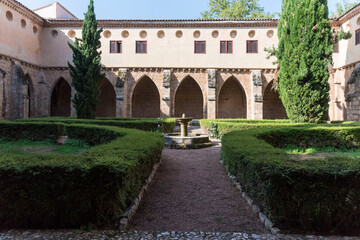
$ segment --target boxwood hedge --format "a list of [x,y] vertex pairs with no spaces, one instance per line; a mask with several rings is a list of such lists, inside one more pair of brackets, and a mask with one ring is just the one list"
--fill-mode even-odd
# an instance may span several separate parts
[[78,228],[84,226],[102,226],[115,223],[138,195],[141,189],[152,170],[153,165],[160,160],[164,142],[163,138],[160,133],[146,132],[133,129],[126,129],[108,126],[99,126],[86,124],[72,124],[41,122],[34,123],[24,122],[0,122],[0,138],[17,139],[44,140],[50,138],[56,139],[58,135],[66,134],[71,138],[80,139],[94,146],[81,155],[57,155],[35,154],[28,155],[4,154],[0,155],[0,228]]
[[294,160],[283,150],[279,148],[288,144],[303,146],[330,146],[338,148],[358,148],[360,143],[360,127],[313,127],[301,128],[290,127],[277,129],[252,129],[244,131],[236,131],[224,135],[222,143],[222,155],[229,172],[241,182],[247,192],[278,227],[282,229],[294,230],[327,234],[360,234],[360,160],[348,157],[328,157],[320,159]]
[[92,124],[99,125],[114,126],[124,128],[130,128],[142,130],[147,131],[159,131],[163,130],[165,132],[172,132],[175,126],[175,122],[176,122],[174,118],[160,119],[139,119],[133,118],[135,119],[127,118],[107,118],[85,119],[70,118],[60,117],[48,117],[44,118],[38,118],[20,119],[16,121],[23,122],[59,122],[69,124]]

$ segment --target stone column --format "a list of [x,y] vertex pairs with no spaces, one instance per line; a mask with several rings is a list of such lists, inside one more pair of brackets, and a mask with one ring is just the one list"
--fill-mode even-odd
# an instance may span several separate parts
[[262,83],[262,74],[261,70],[253,70],[251,74],[251,111],[252,109],[251,119],[256,120],[263,119],[263,104]]
[[207,114],[207,118],[210,119],[216,119],[216,109],[217,111],[216,104],[216,69],[208,69],[208,95]]
[[4,94],[3,96],[4,90],[4,81],[6,74],[7,73],[0,68],[0,120],[2,120],[4,115]]
[[170,117],[170,107],[171,101],[170,94],[171,80],[172,76],[171,71],[170,69],[164,69],[163,76],[162,92],[161,105],[161,117]]
[[118,77],[116,82],[116,86],[115,90],[116,94],[116,117],[125,117],[124,114],[124,89],[125,83],[127,80],[127,75],[128,69],[126,68],[120,68],[118,73]]
[[76,108],[74,107],[73,100],[75,96],[76,92],[75,88],[71,85],[71,98],[70,105],[71,113],[71,117],[75,117],[77,116],[76,112]]

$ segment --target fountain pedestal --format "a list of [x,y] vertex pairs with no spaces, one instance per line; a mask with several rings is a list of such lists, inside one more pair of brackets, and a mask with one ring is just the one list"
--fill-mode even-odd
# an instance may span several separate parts
[[188,135],[188,123],[192,121],[194,119],[190,118],[186,118],[184,113],[182,117],[183,118],[179,118],[175,120],[178,121],[180,123],[181,127],[181,137],[187,137]]
[[188,134],[188,125],[192,120],[192,118],[187,118],[184,113],[182,117],[182,118],[175,119],[180,123],[181,127],[181,133],[175,133],[165,134],[165,147],[173,149],[196,149],[208,147],[212,146],[212,142],[209,140],[209,136],[204,134]]

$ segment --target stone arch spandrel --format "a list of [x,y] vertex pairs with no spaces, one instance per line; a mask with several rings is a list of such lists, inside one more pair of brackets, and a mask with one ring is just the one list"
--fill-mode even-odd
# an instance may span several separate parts
[[159,90],[157,86],[151,78],[144,74],[136,83],[132,91],[131,100],[131,116],[137,118],[157,118],[161,116],[160,95]]
[[219,91],[218,98],[217,103],[218,101],[217,108],[218,109],[217,114],[218,118],[247,118],[247,108],[248,110],[247,96],[246,92],[243,86],[237,78],[231,75],[221,86]]

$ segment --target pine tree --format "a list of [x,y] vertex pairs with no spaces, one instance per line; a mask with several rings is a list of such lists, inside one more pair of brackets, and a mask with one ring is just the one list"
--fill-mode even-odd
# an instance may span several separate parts
[[74,45],[68,43],[73,52],[73,62],[74,66],[68,62],[71,78],[72,76],[72,86],[75,88],[76,92],[73,102],[76,109],[77,117],[88,119],[95,118],[95,112],[98,104],[98,100],[100,93],[99,86],[101,79],[105,76],[101,72],[101,52],[97,50],[101,47],[100,36],[102,29],[98,30],[97,27],[98,26],[94,10],[93,0],[90,0],[87,13],[85,15],[82,28],[82,39],[76,38]]
[[278,28],[279,42],[279,47],[277,53],[277,57],[279,61],[280,69],[278,86],[280,93],[280,97],[286,109],[288,117],[295,122],[319,122],[327,119],[328,115],[329,101],[329,93],[330,87],[328,81],[329,77],[328,64],[332,62],[331,57],[333,49],[333,38],[330,24],[328,18],[328,13],[327,0],[283,0],[283,5],[281,17]]

